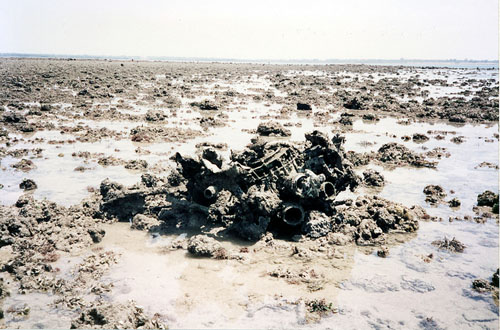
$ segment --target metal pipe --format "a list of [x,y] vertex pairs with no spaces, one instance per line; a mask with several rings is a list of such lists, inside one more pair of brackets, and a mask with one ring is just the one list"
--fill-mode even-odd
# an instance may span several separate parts
[[300,205],[290,203],[286,203],[283,207],[282,215],[283,221],[289,225],[293,226],[297,226],[303,222],[305,217],[305,213],[303,209]]
[[204,197],[209,200],[215,197],[215,196],[217,192],[215,187],[213,186],[208,186],[204,191]]
[[335,186],[330,182],[328,181],[326,181],[321,184],[320,189],[321,192],[326,198],[334,196],[336,192],[335,190]]

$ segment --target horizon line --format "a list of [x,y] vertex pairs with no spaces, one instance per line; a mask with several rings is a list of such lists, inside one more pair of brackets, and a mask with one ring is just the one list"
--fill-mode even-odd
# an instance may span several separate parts
[[453,58],[449,59],[429,59],[407,58],[392,59],[372,58],[331,58],[325,59],[309,58],[279,59],[259,58],[249,59],[237,58],[182,56],[163,56],[155,55],[149,56],[113,55],[100,55],[78,54],[60,54],[38,53],[8,52],[0,52],[0,57],[28,58],[62,58],[67,59],[75,57],[81,59],[102,59],[125,60],[137,60],[164,61],[172,60],[173,61],[199,61],[203,62],[207,61],[240,62],[295,62],[323,63],[335,61],[345,61],[350,62],[363,61],[386,62],[454,62],[477,63],[499,63],[499,59],[470,59],[466,58],[462,59]]

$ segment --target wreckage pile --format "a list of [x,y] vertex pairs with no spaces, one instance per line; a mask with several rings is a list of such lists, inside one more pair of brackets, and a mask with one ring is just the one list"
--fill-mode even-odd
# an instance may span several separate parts
[[244,239],[252,241],[260,239],[268,232],[289,236],[304,235],[313,238],[323,237],[332,232],[344,234],[343,241],[355,241],[359,244],[371,244],[383,241],[383,234],[393,230],[409,232],[418,230],[418,219],[424,212],[374,197],[358,199],[355,203],[351,201],[335,201],[337,194],[349,188],[353,190],[360,182],[360,178],[353,172],[351,163],[346,160],[343,148],[343,137],[336,135],[330,140],[325,134],[315,131],[305,135],[306,141],[302,143],[267,141],[257,138],[242,152],[232,152],[229,160],[222,157],[215,146],[205,145],[200,147],[196,156],[184,156],[178,153],[173,158],[179,167],[164,180],[145,174],[141,184],[128,188],[107,180],[102,182],[100,192],[101,200],[95,216],[124,221],[143,221],[145,216],[151,220],[145,229],[169,230],[173,228],[192,228],[205,229],[217,227],[225,228],[223,233],[233,234]]

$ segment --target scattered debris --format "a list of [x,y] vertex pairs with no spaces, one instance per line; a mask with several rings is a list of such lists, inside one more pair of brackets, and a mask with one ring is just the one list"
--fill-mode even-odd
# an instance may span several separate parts
[[448,250],[449,251],[453,252],[462,253],[466,247],[464,244],[454,238],[451,240],[449,240],[445,237],[444,239],[440,240],[433,241],[432,244],[440,249]]

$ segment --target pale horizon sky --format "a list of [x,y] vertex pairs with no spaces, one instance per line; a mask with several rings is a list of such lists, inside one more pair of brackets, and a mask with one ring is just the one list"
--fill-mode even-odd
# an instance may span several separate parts
[[222,0],[172,0],[168,1],[152,0],[139,1],[95,0],[78,1],[64,0],[1,0],[0,5],[0,53],[66,54],[71,55],[195,57],[206,58],[265,59],[400,59],[451,59],[498,60],[498,0],[350,0],[336,1],[332,0],[290,1],[256,0],[249,2]]

